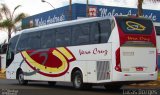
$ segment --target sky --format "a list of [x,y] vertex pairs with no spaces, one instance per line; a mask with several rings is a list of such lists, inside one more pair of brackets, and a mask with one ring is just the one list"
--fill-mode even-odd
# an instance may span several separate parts
[[[7,4],[10,9],[10,10],[14,11],[13,10],[17,5],[21,5],[21,7],[16,11],[16,15],[17,14],[21,12],[24,12],[28,14],[29,15],[33,15],[47,11],[54,9],[49,4],[41,2],[41,0],[0,0],[0,3],[4,3]],[[89,4],[103,5],[110,6],[116,6],[125,7],[136,8],[137,6],[137,0],[89,0]],[[58,8],[66,5],[69,5],[69,0],[44,0],[46,1],[53,5],[54,7],[54,8]],[[145,9],[160,10],[160,3],[156,4],[155,4],[148,2],[144,2],[143,8]],[[0,29],[0,43],[4,41],[4,39],[7,34],[3,33]],[[86,3],[86,0],[72,0],[72,3]]]
[[[49,5],[49,4],[41,2],[41,0],[0,0],[0,2],[2,2],[6,3],[9,7],[9,8],[13,10],[15,6],[20,5],[22,5],[22,7],[18,9],[18,12],[24,12],[24,11],[30,15],[32,15],[36,14],[50,10],[54,9]],[[137,5],[137,0],[89,0],[90,5],[91,4],[106,5],[113,6],[130,7],[135,8]],[[69,0],[44,0],[50,3],[56,8],[58,8],[62,6],[67,5],[69,4]],[[145,2],[143,8],[152,9],[160,10],[160,5],[158,4],[152,4],[149,2]],[[86,3],[86,0],[72,0],[73,3]]]

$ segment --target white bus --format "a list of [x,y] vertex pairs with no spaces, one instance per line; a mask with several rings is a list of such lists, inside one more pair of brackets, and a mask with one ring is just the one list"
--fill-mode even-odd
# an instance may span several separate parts
[[116,17],[94,18],[90,18],[82,19],[71,21],[67,21],[35,28],[23,30],[21,34],[14,37],[10,40],[8,49],[7,54],[7,68],[6,75],[7,79],[18,79],[20,84],[26,84],[30,81],[47,81],[51,85],[55,85],[56,82],[72,82],[75,89],[89,88],[93,85],[104,85],[107,89],[119,88],[124,84],[129,82],[134,83],[134,82],[156,80],[157,78],[157,64],[156,41],[156,36],[155,29],[151,20],[144,18],[140,18],[128,16],[118,16]]
[[5,73],[6,69],[6,55],[7,45],[9,44],[4,43],[2,44],[0,44],[0,73]]
[[157,40],[157,44],[158,54],[158,67],[160,70],[160,23],[159,23],[155,25],[157,37],[156,36]]

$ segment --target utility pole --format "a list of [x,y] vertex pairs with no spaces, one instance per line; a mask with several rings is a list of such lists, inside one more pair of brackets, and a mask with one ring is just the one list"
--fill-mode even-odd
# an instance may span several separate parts
[[89,13],[89,8],[88,3],[89,5],[89,0],[87,0],[86,3],[86,17],[90,16],[87,14],[89,14],[88,11]]
[[69,3],[69,20],[72,20],[72,0],[70,0]]

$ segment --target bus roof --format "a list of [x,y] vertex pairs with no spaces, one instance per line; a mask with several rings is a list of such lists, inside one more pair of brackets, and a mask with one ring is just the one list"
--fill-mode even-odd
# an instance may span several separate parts
[[56,23],[43,26],[32,28],[23,30],[22,34],[23,33],[27,33],[36,31],[49,29],[61,27],[74,25],[79,24],[91,22],[96,21],[107,19],[113,19],[113,16],[108,16],[106,17],[102,17],[104,18],[100,17],[85,18],[80,19],[69,21],[67,21]]

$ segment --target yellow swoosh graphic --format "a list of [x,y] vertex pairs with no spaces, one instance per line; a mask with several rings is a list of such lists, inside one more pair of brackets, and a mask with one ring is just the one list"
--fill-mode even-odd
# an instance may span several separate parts
[[[126,25],[130,28],[134,30],[143,31],[144,31],[146,27],[139,23],[131,21],[126,21]],[[132,24],[139,26],[138,27],[138,28],[131,25]]]

